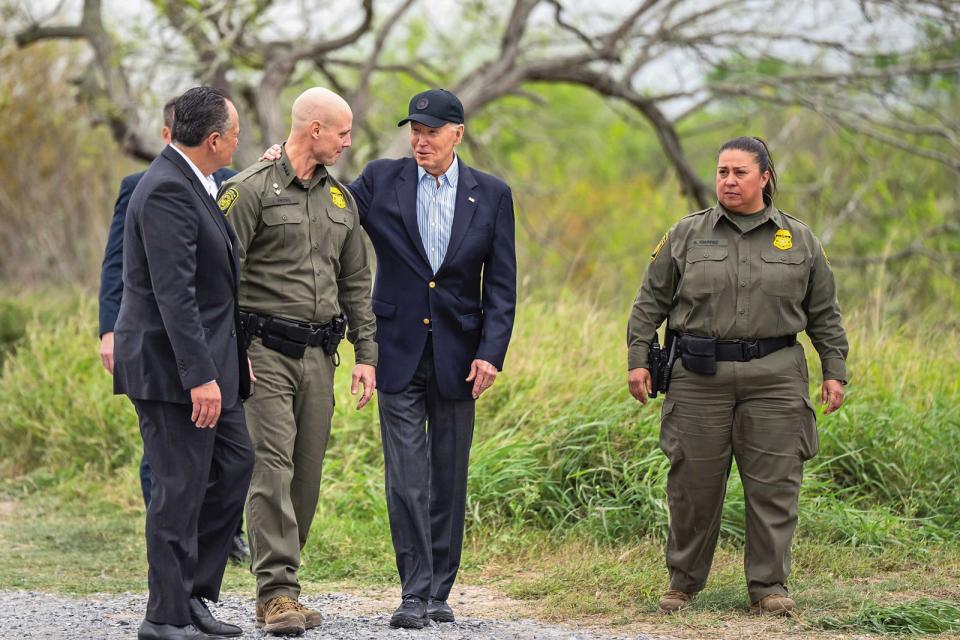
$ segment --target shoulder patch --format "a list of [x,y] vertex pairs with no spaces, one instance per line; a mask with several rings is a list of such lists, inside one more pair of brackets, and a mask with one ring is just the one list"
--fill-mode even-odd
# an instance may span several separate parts
[[220,197],[217,204],[223,214],[226,216],[239,197],[239,191],[235,188],[231,187],[224,192]]
[[650,257],[651,261],[655,260],[659,253],[662,249],[668,239],[669,231],[663,235],[663,236],[658,243],[654,249]]

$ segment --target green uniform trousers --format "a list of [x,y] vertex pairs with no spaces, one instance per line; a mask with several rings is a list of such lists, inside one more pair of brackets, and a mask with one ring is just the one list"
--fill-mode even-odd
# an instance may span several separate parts
[[786,583],[790,568],[790,547],[796,524],[803,462],[815,455],[818,445],[815,416],[809,397],[808,374],[802,347],[798,344],[749,362],[719,362],[716,376],[702,375],[685,370],[678,357],[662,410],[660,446],[671,462],[667,486],[670,521],[666,555],[671,587],[691,594],[703,589],[710,569],[720,529],[722,508],[732,457],[736,459],[745,494],[746,524],[745,572],[751,603],[773,593],[786,595]]
[[257,602],[262,605],[275,596],[285,595],[298,600],[300,589],[297,573],[300,563],[300,553],[306,541],[317,506],[323,461],[330,432],[334,405],[333,388],[334,360],[317,347],[308,347],[303,359],[292,358],[267,348],[255,337],[248,351],[256,380],[253,394],[245,403],[247,425],[254,448],[255,460],[246,509],[251,551],[251,569],[257,580]]

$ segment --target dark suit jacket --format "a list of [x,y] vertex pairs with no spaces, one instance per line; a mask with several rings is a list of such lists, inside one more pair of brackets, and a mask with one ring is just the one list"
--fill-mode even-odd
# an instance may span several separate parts
[[513,326],[516,298],[516,270],[513,203],[510,188],[498,178],[470,168],[459,158],[459,176],[451,235],[445,258],[435,276],[432,272],[418,228],[416,215],[417,165],[412,158],[372,161],[349,187],[357,203],[363,225],[375,249],[378,263],[372,304],[377,320],[377,340],[379,348],[377,387],[388,394],[400,391],[409,384],[424,349],[428,328],[432,330],[437,381],[442,395],[452,399],[471,399],[472,383],[465,382],[473,359],[483,359],[502,369]]
[[238,306],[239,264],[234,233],[186,161],[168,146],[150,166],[131,195],[124,232],[123,249],[123,295],[115,330],[114,390],[136,399],[190,404],[190,389],[213,380],[220,384],[223,405],[229,407],[250,391],[246,355],[236,336]]
[[[99,335],[113,331],[115,326],[122,298],[123,285],[122,278],[123,242],[125,215],[131,195],[146,171],[127,176],[122,180],[109,230],[101,271],[101,284],[99,294]],[[218,186],[226,179],[236,174],[232,169],[223,168],[213,174]]]

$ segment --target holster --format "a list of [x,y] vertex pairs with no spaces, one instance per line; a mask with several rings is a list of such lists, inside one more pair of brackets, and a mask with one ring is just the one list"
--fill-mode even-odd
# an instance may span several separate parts
[[676,333],[667,327],[665,334],[665,343],[662,349],[655,331],[648,353],[648,365],[651,376],[651,385],[652,391],[648,396],[655,399],[658,394],[668,392],[673,365],[676,357],[678,337]]
[[346,321],[345,316],[339,315],[324,324],[319,324],[300,322],[274,316],[262,316],[241,310],[240,314],[241,337],[248,345],[253,336],[259,337],[265,347],[296,359],[302,359],[308,347],[320,347],[326,355],[335,357],[336,365],[340,360],[336,357],[338,345],[345,335]]
[[663,373],[663,364],[661,358],[662,351],[657,334],[655,332],[649,347],[648,356],[648,368],[651,378],[651,386],[652,390],[649,395],[653,398],[657,397]]
[[715,375],[717,371],[717,339],[713,337],[706,337],[683,334],[680,338],[680,350],[681,360],[686,370],[703,375]]

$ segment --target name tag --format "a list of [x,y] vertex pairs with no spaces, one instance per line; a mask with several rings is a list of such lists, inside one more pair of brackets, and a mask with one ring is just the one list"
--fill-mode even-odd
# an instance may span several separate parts
[[694,239],[691,243],[692,246],[727,246],[729,242],[725,239]]
[[297,199],[289,196],[281,196],[277,197],[266,197],[262,199],[262,207],[266,207],[282,205],[295,204],[297,203]]

